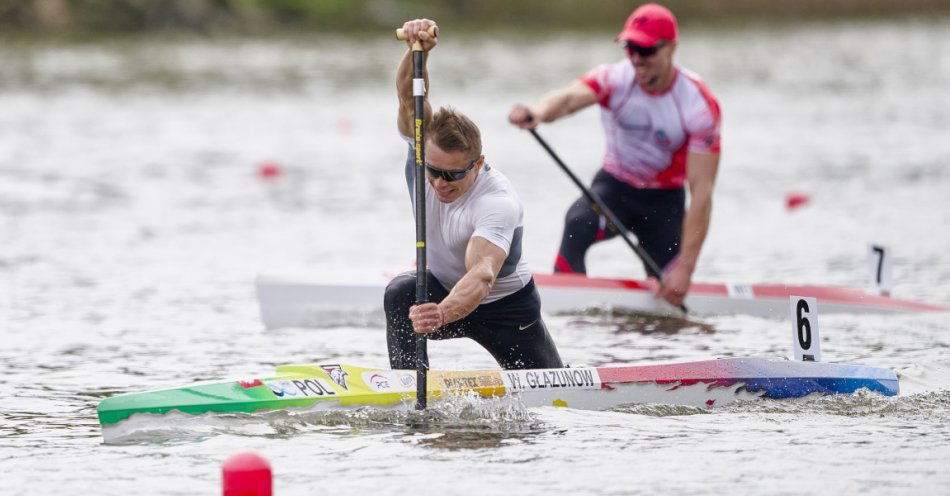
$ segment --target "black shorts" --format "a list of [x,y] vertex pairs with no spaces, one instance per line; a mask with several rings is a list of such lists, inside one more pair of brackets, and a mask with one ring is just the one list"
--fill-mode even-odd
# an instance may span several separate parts
[[[541,317],[539,296],[533,278],[524,288],[499,300],[480,305],[467,317],[443,326],[439,331],[425,335],[430,339],[446,339],[466,337],[476,341],[494,357],[500,366],[506,369],[561,368],[563,364],[555,345]],[[387,339],[390,362],[392,369],[414,369],[416,354],[415,346],[416,334],[408,317],[409,310],[415,300],[415,273],[405,273],[394,278],[386,288],[384,299],[387,327]],[[449,293],[430,272],[428,276],[429,302],[441,302]]]
[[[637,189],[601,169],[595,177],[590,189],[597,194],[623,225],[636,236],[640,244],[662,270],[679,254],[685,206],[685,192],[684,188],[670,189]],[[591,203],[582,195],[568,210],[565,220],[565,226],[557,259],[555,263],[555,272],[567,272],[586,273],[585,257],[588,250],[594,243],[612,238],[617,235],[607,227],[606,219],[593,210]],[[644,264],[646,270],[649,275],[651,270]]]

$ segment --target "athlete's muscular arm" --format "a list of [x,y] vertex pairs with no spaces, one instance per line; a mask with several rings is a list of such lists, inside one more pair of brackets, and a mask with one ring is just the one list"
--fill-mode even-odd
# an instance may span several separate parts
[[597,102],[598,98],[594,91],[586,84],[578,79],[568,86],[560,89],[554,90],[544,95],[534,106],[530,107],[520,104],[516,104],[509,113],[509,122],[523,129],[530,129],[542,122],[551,122],[564,116],[572,114]]
[[437,45],[437,39],[430,36],[426,30],[436,23],[427,19],[417,19],[405,22],[403,28],[409,49],[403,57],[397,70],[396,83],[399,103],[398,116],[398,128],[401,134],[408,137],[414,136],[414,127],[413,123],[414,107],[412,78],[413,80],[412,45],[418,39],[421,43],[425,54],[423,64],[423,74],[425,81],[426,95],[424,101],[424,123],[427,124],[432,114],[428,96],[429,81],[426,65],[429,51]]
[[424,333],[433,332],[443,325],[467,317],[487,297],[507,256],[501,248],[482,237],[473,236],[469,241],[466,251],[465,261],[467,272],[452,289],[443,301],[437,304],[427,303],[412,307],[409,315],[416,332]]
[[684,218],[680,252],[678,256],[664,278],[664,286],[659,295],[674,306],[681,305],[689,289],[691,278],[708,231],[712,207],[712,197],[719,161],[719,154],[689,152],[686,159],[687,179],[690,201]]

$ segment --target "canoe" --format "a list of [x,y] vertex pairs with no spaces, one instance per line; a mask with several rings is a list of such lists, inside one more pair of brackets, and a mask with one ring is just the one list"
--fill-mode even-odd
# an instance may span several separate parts
[[[855,313],[948,312],[950,308],[872,294],[860,290],[838,287],[803,285],[705,283],[693,283],[686,302],[692,316],[711,316],[743,314],[769,318],[786,319],[789,314],[789,295],[818,298],[821,314]],[[257,295],[263,324],[269,329],[288,327],[319,327],[333,321],[335,316],[381,314],[384,288],[393,275],[380,273],[350,277],[346,282],[333,278],[262,275],[256,279]],[[574,274],[533,274],[543,302],[542,310],[549,314],[570,313],[592,308],[606,308],[663,315],[679,315],[679,310],[656,298],[652,283],[647,281],[623,279],[590,278]]]
[[[430,371],[427,386],[428,403],[435,407],[448,397],[497,398],[508,397],[529,407],[552,406],[600,410],[635,404],[660,404],[712,408],[748,400],[798,398],[809,395],[850,394],[862,388],[888,396],[899,394],[899,381],[894,371],[870,366],[746,357],[676,363],[629,366],[518,370]],[[151,391],[116,395],[103,400],[98,405],[98,417],[107,441],[116,432],[120,424],[131,419],[179,412],[190,416],[211,413],[248,413],[277,410],[306,411],[362,408],[411,409],[415,406],[416,371],[379,369],[332,363],[317,364],[278,366],[275,374],[259,378],[205,382]]]

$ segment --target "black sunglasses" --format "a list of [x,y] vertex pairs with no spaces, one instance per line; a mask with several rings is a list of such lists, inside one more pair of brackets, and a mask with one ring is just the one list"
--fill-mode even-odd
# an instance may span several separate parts
[[440,178],[447,182],[453,182],[464,178],[469,171],[473,169],[479,158],[475,158],[469,163],[465,169],[459,170],[448,170],[435,167],[426,162],[425,167],[427,174],[434,179]]
[[653,57],[659,50],[665,46],[665,43],[659,43],[653,46],[641,46],[628,41],[624,42],[624,48],[631,57],[636,54],[643,58]]

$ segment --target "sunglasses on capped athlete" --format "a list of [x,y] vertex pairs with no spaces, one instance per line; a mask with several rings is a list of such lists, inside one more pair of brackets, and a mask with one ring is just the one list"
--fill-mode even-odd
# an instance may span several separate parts
[[450,170],[438,168],[433,166],[427,162],[425,164],[425,168],[428,175],[434,179],[440,178],[447,182],[453,182],[464,178],[468,172],[472,170],[479,158],[475,158],[463,170]]
[[654,55],[667,44],[662,42],[661,42],[651,46],[642,46],[625,40],[624,47],[631,57],[635,54],[639,55],[640,57],[647,58]]

